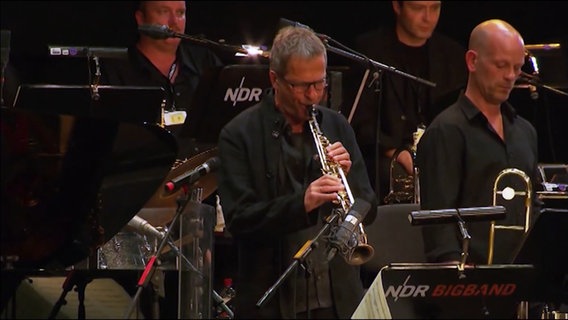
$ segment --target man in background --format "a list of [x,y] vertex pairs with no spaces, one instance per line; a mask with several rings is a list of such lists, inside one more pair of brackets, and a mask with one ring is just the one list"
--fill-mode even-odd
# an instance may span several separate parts
[[[175,37],[162,37],[158,31],[162,27],[166,27],[171,31],[182,34],[186,33],[186,17],[188,8],[185,1],[140,1],[135,11],[134,16],[140,31],[137,42],[128,48],[128,63],[121,61],[107,62],[104,66],[106,72],[104,82],[113,85],[146,86],[160,87],[164,89],[166,102],[164,109],[165,115],[164,119],[166,128],[180,140],[181,127],[186,120],[195,121],[196,106],[191,105],[201,77],[204,73],[217,67],[221,67],[223,63],[215,52],[198,44],[194,44]],[[192,150],[187,147],[188,141],[178,141],[178,146],[181,150],[178,158],[182,159],[190,155]]]
[[[167,37],[168,33],[186,34],[188,6],[185,1],[139,1],[136,5],[134,16],[139,32],[138,40],[128,48],[128,61],[118,59],[104,61],[102,84],[150,87],[160,87],[164,89],[165,101],[163,108],[163,126],[175,136],[177,143],[179,161],[183,161],[199,152],[201,145],[191,137],[182,135],[182,127],[191,125],[191,121],[197,121],[196,106],[192,104],[199,82],[205,73],[223,65],[219,57],[211,49],[189,42],[177,37]],[[146,316],[159,311],[160,316],[166,318],[178,318],[176,303],[178,291],[177,271],[168,271],[164,273],[164,284],[149,284],[143,295],[142,309]],[[132,294],[136,291],[136,279],[127,276],[115,278]],[[165,291],[159,301],[159,306],[152,302],[160,290],[159,286],[165,286]],[[171,209],[176,210],[175,197],[171,197]],[[172,235],[176,235],[178,227],[172,229]],[[206,201],[213,204],[214,198],[207,198]],[[168,260],[169,265],[174,262]]]
[[370,179],[378,196],[379,204],[386,203],[385,198],[389,192],[390,168],[393,157],[397,151],[402,150],[396,160],[409,175],[413,174],[413,154],[409,151],[415,144],[413,134],[429,124],[441,110],[455,100],[460,89],[466,85],[466,70],[463,60],[465,49],[457,42],[435,31],[442,9],[442,1],[392,1],[392,6],[396,19],[395,25],[366,32],[356,38],[356,49],[369,58],[397,69],[408,74],[436,83],[435,87],[431,87],[404,76],[384,71],[380,72],[381,76],[370,80],[362,94],[352,121],[358,142],[364,155]]

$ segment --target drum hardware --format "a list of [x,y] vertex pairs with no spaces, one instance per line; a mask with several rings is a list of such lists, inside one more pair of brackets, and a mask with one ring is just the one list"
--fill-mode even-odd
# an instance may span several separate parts
[[[203,163],[212,157],[216,156],[218,152],[216,147],[210,149],[184,160],[177,159],[161,186],[156,190],[154,194],[146,203],[142,209],[138,212],[138,216],[146,220],[153,225],[165,225],[170,222],[175,214],[175,209],[178,205],[177,200],[184,192],[183,188],[173,192],[166,192],[164,184],[186,172],[190,172]],[[216,190],[217,186],[216,175],[212,172],[201,177],[193,186],[194,190],[200,189],[201,195],[199,197],[206,198]]]
[[98,269],[104,270],[108,269],[131,270],[144,269],[152,251],[152,241],[147,236],[134,232],[119,232],[98,250],[97,261]]

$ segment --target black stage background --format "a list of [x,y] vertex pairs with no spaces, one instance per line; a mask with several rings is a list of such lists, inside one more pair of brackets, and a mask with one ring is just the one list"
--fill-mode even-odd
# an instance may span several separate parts
[[[187,33],[191,35],[203,35],[214,42],[223,39],[230,45],[253,44],[269,46],[278,27],[280,17],[302,23],[350,48],[355,35],[384,24],[393,24],[393,15],[390,1],[232,1],[188,1]],[[48,45],[81,46],[125,47],[135,39],[137,33],[133,15],[134,1],[3,1],[1,5],[1,29],[11,31],[11,48],[10,63],[17,69],[20,82],[41,82],[35,70],[44,63]],[[549,65],[540,69],[543,82],[554,78],[554,87],[565,91],[568,87],[566,53],[568,35],[567,2],[544,1],[449,1],[443,4],[438,30],[454,38],[465,46],[471,29],[481,21],[492,18],[501,18],[511,23],[523,34],[526,44],[552,43],[557,42],[563,44],[554,57],[542,57]],[[568,163],[564,126],[568,117],[568,98],[547,91],[541,93],[538,100],[530,100],[527,89],[516,89],[511,96],[519,112],[533,122],[539,133],[540,157],[541,163]],[[347,65],[353,62],[349,59],[330,53],[330,65]],[[349,95],[343,98],[343,105],[351,106],[353,99]],[[226,61],[231,63],[232,56],[224,57]]]
[[[42,83],[45,79],[44,66],[53,62],[48,59],[47,45],[103,47],[125,47],[134,41],[137,31],[133,15],[134,1],[1,1],[1,29],[11,31],[10,52],[10,64],[6,73],[6,89],[10,89],[10,83]],[[278,27],[280,17],[302,23],[350,48],[356,35],[379,26],[393,24],[393,15],[390,1],[195,1],[188,4],[186,32],[191,35],[203,35],[214,42],[223,39],[230,45],[252,44],[269,46]],[[568,64],[566,57],[568,35],[567,2],[545,1],[454,1],[443,3],[442,13],[437,30],[455,39],[466,46],[471,29],[481,21],[492,18],[501,18],[511,23],[523,34],[526,44],[561,43],[562,49],[542,56],[541,77],[546,84],[549,79],[554,79],[554,87],[568,92]],[[538,99],[532,100],[527,89],[515,89],[511,97],[519,112],[533,123],[539,134],[540,163],[568,163],[568,149],[566,141],[566,126],[568,118],[568,98],[545,90],[540,90]],[[222,276],[235,276],[236,250],[231,249],[230,241],[219,236],[216,257],[216,290],[220,287]],[[336,67],[348,66],[354,62],[330,52],[330,65]],[[346,93],[342,101],[342,109],[353,104],[353,97]],[[227,54],[220,54],[227,64],[243,62]],[[360,78],[347,77],[342,80],[348,86],[359,83]],[[4,93],[3,99],[11,98]]]

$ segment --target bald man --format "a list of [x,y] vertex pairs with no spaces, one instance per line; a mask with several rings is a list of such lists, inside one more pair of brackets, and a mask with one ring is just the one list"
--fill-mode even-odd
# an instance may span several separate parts
[[[527,174],[535,186],[538,160],[536,130],[528,121],[519,116],[507,101],[524,64],[525,50],[523,38],[513,26],[503,20],[488,20],[475,27],[471,33],[465,59],[468,70],[468,82],[465,90],[455,103],[437,116],[425,132],[418,145],[417,153],[422,209],[442,209],[493,206],[493,185],[499,173],[506,168],[516,168]],[[462,236],[457,223],[423,226],[423,234],[426,256],[430,262],[459,262],[462,251]],[[471,237],[467,262],[473,264],[488,264],[489,229],[490,221],[468,222],[466,227]],[[522,237],[522,232],[504,232],[496,237],[493,263],[509,263]],[[524,201],[518,201],[513,205],[507,203],[507,217],[498,224],[523,224],[525,212]],[[517,180],[513,186],[516,190],[526,189],[526,185],[519,185]]]

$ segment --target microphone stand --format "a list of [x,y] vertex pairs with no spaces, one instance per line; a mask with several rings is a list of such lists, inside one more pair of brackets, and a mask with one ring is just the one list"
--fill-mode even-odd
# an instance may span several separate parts
[[[436,83],[430,81],[404,72],[392,66],[381,63],[369,58],[362,54],[350,49],[337,41],[326,35],[321,34],[317,34],[324,43],[327,50],[331,52],[360,63],[367,66],[365,74],[358,92],[356,96],[347,121],[351,122],[352,118],[356,111],[358,106],[358,102],[362,93],[363,84],[364,84],[372,67],[378,70],[374,75],[373,81],[377,82],[376,86],[379,96],[379,103],[377,112],[376,127],[375,158],[374,164],[375,166],[375,190],[377,197],[377,199],[380,194],[381,183],[379,178],[380,170],[378,158],[379,158],[379,149],[380,113],[382,98],[382,77],[383,71],[387,71],[431,87],[435,87]],[[330,45],[330,41],[338,45],[348,49],[349,51]]]
[[[137,303],[144,288],[146,288],[148,284],[153,277],[158,256],[162,251],[166,243],[170,246],[173,251],[186,263],[190,270],[199,276],[203,278],[203,273],[191,263],[187,257],[181,253],[179,249],[171,239],[171,231],[182,214],[190,200],[191,200],[188,194],[177,199],[178,206],[176,210],[176,213],[166,231],[153,255],[148,262],[137,284],[138,288],[136,293],[130,305],[128,310],[124,316],[124,319],[129,319]],[[229,316],[230,318],[234,318],[234,314],[231,309],[227,306],[217,292],[212,289],[212,296],[215,302],[215,306],[221,307]]]
[[[179,38],[190,41],[207,46],[215,48],[219,48],[225,50],[236,53],[239,53],[248,56],[252,54],[244,48],[237,46],[224,44],[207,39],[203,37],[198,37],[172,31],[168,31],[169,36],[172,37]],[[254,55],[259,55],[267,58],[269,55],[269,53],[264,51]]]
[[469,247],[469,242],[471,238],[469,234],[465,225],[465,222],[462,217],[458,208],[457,212],[457,216],[459,229],[462,236],[462,250],[460,262],[458,265],[458,279],[462,279],[466,277],[465,272],[465,266],[468,255]]
[[53,307],[47,319],[55,319],[62,306],[66,304],[66,296],[76,285],[76,290],[78,294],[78,319],[86,319],[86,311],[84,302],[85,298],[85,291],[87,285],[92,279],[84,274],[80,274],[80,272],[75,270],[71,270],[64,281],[62,286],[63,290],[59,298]]
[[535,76],[530,75],[524,72],[523,71],[518,79],[522,81],[520,82],[525,82],[527,85],[531,85],[539,88],[543,88],[553,92],[561,95],[568,96],[568,93],[563,91],[544,84],[540,82],[540,80]]
[[155,265],[158,258],[159,253],[161,253],[166,243],[168,243],[173,227],[177,221],[179,217],[183,211],[188,202],[184,202],[181,206],[178,198],[178,206],[176,210],[176,213],[160,242],[153,256],[149,260],[137,284],[138,288],[126,314],[124,315],[124,319],[129,319],[137,303],[144,288],[146,288],[151,279],[153,278],[155,270]]
[[310,319],[309,298],[309,281],[310,273],[309,266],[307,266],[306,259],[316,246],[316,243],[320,236],[327,232],[332,224],[339,218],[340,214],[341,213],[334,209],[332,214],[326,218],[325,224],[313,239],[307,241],[296,253],[293,258],[294,260],[277,280],[264,294],[258,301],[256,304],[257,308],[261,308],[265,304],[267,300],[273,296],[276,291],[289,276],[294,269],[300,264],[304,268],[305,272],[307,285],[306,286],[306,304],[307,318]]
[[[200,278],[202,279],[206,276],[196,267],[190,261],[175,244],[170,238],[168,242],[173,251],[183,260],[191,271]],[[222,297],[213,289],[211,289],[211,295],[214,301],[214,306],[215,310],[219,307],[225,312],[230,319],[234,319],[234,313],[226,304]],[[194,201],[201,204],[203,188],[197,188],[192,190],[192,194],[185,197],[185,199],[178,200],[178,203],[182,201],[187,202],[182,206],[185,207],[189,201]],[[181,291],[182,285],[182,269],[179,267],[178,282],[178,313],[181,318],[182,312],[181,307],[182,301],[181,297],[182,295]],[[196,258],[199,247],[199,237],[195,236],[193,240],[193,248],[194,258]],[[196,314],[192,314],[190,318],[196,318],[200,317],[198,308],[199,301],[192,301],[189,303],[195,307]],[[192,278],[189,280],[190,286],[194,286],[195,293],[194,298],[197,299],[198,286],[196,281]],[[198,227],[193,230],[193,234],[197,234]],[[197,225],[194,221],[191,226],[195,226]],[[183,228],[183,223],[180,223],[180,228]],[[179,236],[183,237],[183,233],[181,231]]]

